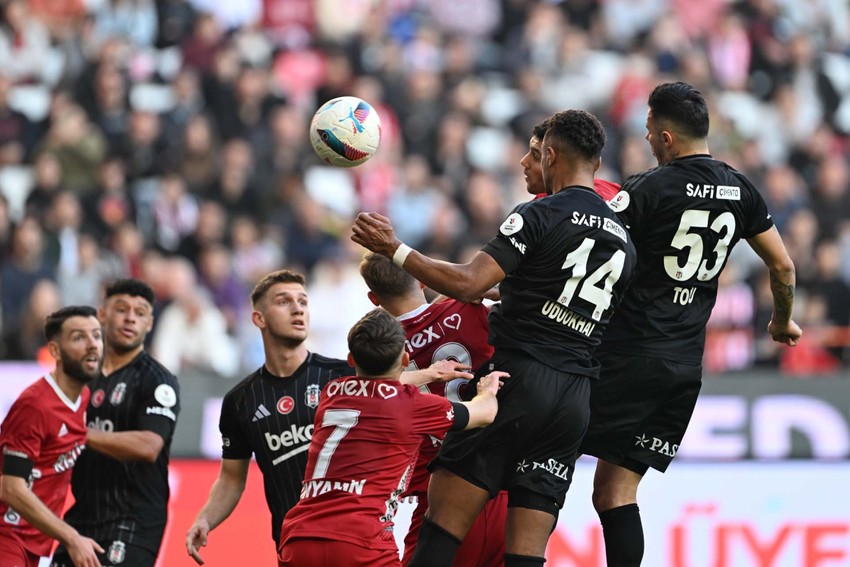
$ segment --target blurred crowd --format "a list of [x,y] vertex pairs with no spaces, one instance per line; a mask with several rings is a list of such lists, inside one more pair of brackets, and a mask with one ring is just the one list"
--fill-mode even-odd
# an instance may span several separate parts
[[[389,214],[405,243],[434,256],[461,261],[492,237],[509,208],[528,198],[519,164],[533,125],[557,110],[580,107],[597,114],[609,134],[600,177],[619,182],[655,164],[644,138],[647,95],[659,81],[684,80],[702,89],[712,110],[711,152],[744,172],[760,187],[798,269],[796,317],[807,333],[798,349],[776,349],[765,332],[771,311],[768,274],[745,244],[737,247],[725,271],[708,335],[706,370],[710,374],[766,367],[792,376],[847,372],[850,356],[850,7],[843,0],[248,0],[3,0],[0,33],[0,359],[33,359],[43,356],[43,316],[66,303],[98,304],[102,282],[121,276],[142,277],[154,287],[160,304],[150,349],[174,373],[196,370],[230,378],[262,363],[262,347],[250,321],[249,291],[261,274],[285,266],[306,272],[311,286],[312,348],[328,355],[345,355],[345,330],[370,306],[356,268],[362,252],[348,240],[352,216],[362,209]],[[375,106],[384,127],[380,151],[370,162],[349,171],[323,165],[307,142],[309,118],[320,103],[340,95],[357,95]]]

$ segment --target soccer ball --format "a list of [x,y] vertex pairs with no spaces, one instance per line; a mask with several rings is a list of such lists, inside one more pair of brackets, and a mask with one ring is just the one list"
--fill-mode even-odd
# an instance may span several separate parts
[[350,95],[330,100],[320,107],[313,116],[310,126],[310,141],[316,153],[325,162],[336,167],[352,167],[364,163],[374,155],[380,143],[381,131],[380,119],[374,108],[362,99]]

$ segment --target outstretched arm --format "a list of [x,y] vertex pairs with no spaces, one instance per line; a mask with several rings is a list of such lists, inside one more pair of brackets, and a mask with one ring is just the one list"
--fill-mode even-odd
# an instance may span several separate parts
[[95,541],[81,535],[71,526],[58,517],[31,491],[25,479],[21,477],[5,474],[0,476],[0,499],[17,512],[31,525],[43,533],[61,542],[66,548],[74,564],[79,567],[99,567],[100,563],[97,558],[96,552],[103,553],[104,551]]
[[86,447],[120,461],[141,461],[149,463],[155,463],[166,442],[160,435],[152,431],[145,430],[113,432],[102,431],[95,429],[89,429],[87,434]]
[[498,391],[503,384],[502,379],[509,378],[510,374],[500,371],[495,371],[488,374],[481,379],[477,385],[477,394],[470,402],[460,402],[466,406],[469,411],[469,421],[464,429],[470,429],[482,427],[491,424],[494,420],[498,411],[498,404],[496,396]]
[[774,305],[772,317],[767,329],[774,341],[783,343],[794,347],[802,334],[802,329],[791,319],[795,292],[796,278],[794,265],[776,228],[772,228],[748,239],[748,243],[761,258],[769,270],[771,291]]
[[[489,255],[480,251],[467,264],[456,264],[432,259],[412,249],[401,262],[401,257],[393,259],[418,280],[437,292],[465,302],[471,302],[479,299],[491,288],[502,280],[506,275],[497,262]],[[391,258],[398,252],[408,249],[395,235],[392,225],[388,218],[376,213],[359,213],[353,228],[352,240],[372,251]]]
[[200,565],[204,565],[204,561],[200,554],[200,548],[207,545],[208,534],[225,520],[234,510],[240,499],[246,484],[250,459],[222,459],[219,475],[211,489],[206,503],[197,516],[186,537],[186,546],[188,554]]

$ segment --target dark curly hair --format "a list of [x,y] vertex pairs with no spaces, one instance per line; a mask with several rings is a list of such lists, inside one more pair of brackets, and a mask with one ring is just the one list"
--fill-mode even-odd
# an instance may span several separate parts
[[555,114],[544,123],[546,130],[545,134],[547,138],[557,143],[562,147],[570,149],[580,156],[589,160],[594,160],[600,157],[606,140],[606,135],[604,129],[598,119],[590,113],[582,110],[566,110]]
[[136,279],[128,278],[117,280],[108,285],[105,290],[105,298],[107,299],[115,295],[127,295],[133,297],[142,297],[153,307],[155,300],[155,294],[151,287],[143,281]]
[[661,83],[654,89],[649,98],[648,105],[655,120],[666,120],[672,123],[683,135],[693,138],[705,138],[709,131],[709,113],[707,103],[699,90],[684,82]]

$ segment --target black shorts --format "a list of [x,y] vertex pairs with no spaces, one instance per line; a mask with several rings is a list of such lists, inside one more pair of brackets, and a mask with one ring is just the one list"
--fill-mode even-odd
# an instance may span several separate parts
[[[98,540],[98,544],[105,550],[105,554],[98,554],[98,558],[103,567],[154,567],[157,558],[157,554],[146,548],[118,541],[102,541]],[[51,567],[75,567],[64,547],[60,546],[54,554]]]
[[588,377],[560,372],[535,360],[514,352],[498,353],[478,371],[480,377],[495,369],[510,373],[498,395],[499,409],[494,423],[484,428],[449,433],[430,468],[443,467],[467,481],[488,491],[492,497],[502,490],[522,489],[551,499],[558,508],[562,507],[571,481],[580,442],[588,423],[590,386]]
[[590,424],[581,447],[581,453],[591,455],[643,475],[650,467],[664,472],[676,454],[692,415],[701,386],[702,366],[698,364],[684,364],[671,360],[610,353],[596,353],[601,365],[600,379],[591,384],[591,413]]

